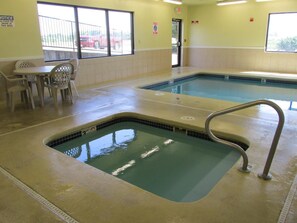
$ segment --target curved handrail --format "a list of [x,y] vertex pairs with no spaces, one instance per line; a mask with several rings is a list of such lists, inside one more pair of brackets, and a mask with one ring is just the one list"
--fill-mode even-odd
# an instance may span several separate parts
[[214,112],[207,117],[205,124],[205,128],[206,132],[208,135],[212,140],[232,147],[239,151],[243,158],[243,164],[240,170],[245,172],[249,172],[248,159],[247,155],[243,149],[238,145],[234,143],[221,139],[220,139],[213,134],[209,126],[210,125],[210,121],[215,117],[236,111],[262,104],[264,104],[268,105],[272,107],[277,111],[279,118],[278,126],[277,127],[275,133],[270,149],[263,172],[263,173],[258,175],[259,177],[265,179],[265,180],[269,180],[272,178],[269,174],[269,170],[274,156],[279,139],[282,131],[285,119],[284,114],[282,110],[278,105],[271,101],[267,100],[257,100],[255,101],[254,101],[242,104],[229,108],[220,111]]

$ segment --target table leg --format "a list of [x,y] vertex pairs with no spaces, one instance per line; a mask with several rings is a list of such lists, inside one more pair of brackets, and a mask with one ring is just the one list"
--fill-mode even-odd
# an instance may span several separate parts
[[40,105],[42,107],[44,107],[44,82],[43,82],[44,80],[42,75],[37,75],[36,79],[37,83],[38,97],[39,95]]

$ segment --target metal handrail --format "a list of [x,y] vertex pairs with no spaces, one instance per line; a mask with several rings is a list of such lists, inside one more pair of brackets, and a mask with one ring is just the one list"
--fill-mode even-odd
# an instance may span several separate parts
[[229,108],[219,111],[213,113],[208,116],[205,123],[205,128],[206,132],[210,138],[214,141],[230,146],[234,148],[238,151],[239,151],[243,158],[243,164],[239,171],[248,172],[249,172],[248,158],[246,153],[243,148],[236,144],[219,138],[215,136],[212,132],[210,128],[210,122],[214,117],[222,115],[247,108],[258,105],[263,104],[264,104],[268,105],[272,107],[277,111],[279,118],[279,120],[275,133],[270,149],[263,172],[263,173],[257,175],[261,178],[265,180],[269,180],[271,179],[271,175],[269,174],[269,170],[276,150],[283,127],[285,119],[284,114],[282,110],[278,105],[271,101],[267,100],[257,100],[255,101],[254,101],[242,104]]

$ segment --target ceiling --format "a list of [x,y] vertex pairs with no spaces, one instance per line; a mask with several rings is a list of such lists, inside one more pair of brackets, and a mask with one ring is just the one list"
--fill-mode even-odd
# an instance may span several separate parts
[[[188,5],[197,5],[210,4],[214,4],[218,1],[216,0],[182,0],[183,4]],[[263,2],[266,1],[281,1],[279,0],[262,0]],[[153,1],[157,1],[159,0],[155,0]],[[257,0],[252,0],[255,1]]]
[[182,0],[184,4],[190,5],[194,5],[207,4],[215,4],[217,0]]
[[[197,5],[210,4],[214,4],[218,1],[216,0],[176,0],[178,1],[182,1],[183,4],[188,5]],[[157,2],[161,2],[164,0],[135,0],[138,1],[144,1],[149,2],[153,1]]]

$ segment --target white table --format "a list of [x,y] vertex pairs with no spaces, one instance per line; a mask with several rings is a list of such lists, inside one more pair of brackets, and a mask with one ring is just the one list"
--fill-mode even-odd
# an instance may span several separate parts
[[37,85],[38,96],[39,96],[41,107],[44,107],[44,76],[50,74],[51,70],[56,66],[35,66],[37,67],[19,68],[13,71],[15,75],[20,75],[24,76],[29,75],[36,75]]

